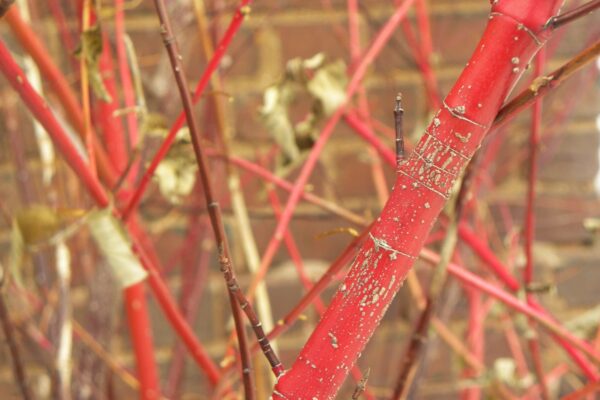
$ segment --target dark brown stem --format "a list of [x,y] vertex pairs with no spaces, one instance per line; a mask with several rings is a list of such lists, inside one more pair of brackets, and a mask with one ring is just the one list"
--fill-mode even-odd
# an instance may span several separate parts
[[229,293],[230,301],[232,305],[232,310],[237,334],[242,370],[242,377],[244,389],[244,398],[247,400],[256,400],[256,389],[251,368],[251,357],[246,333],[240,307],[231,291]]
[[501,108],[496,117],[493,124],[492,129],[496,129],[518,113],[520,111],[533,104],[534,100],[547,94],[550,90],[555,88],[577,71],[581,69],[589,63],[595,60],[600,53],[600,40],[594,43],[578,54],[566,63],[556,70],[545,76],[537,77],[530,86]]
[[594,0],[589,2],[575,8],[560,15],[550,18],[547,22],[545,26],[546,29],[555,29],[560,27],[584,16],[594,11],[600,7],[600,0]]
[[0,0],[0,17],[4,16],[4,15],[8,10],[10,6],[14,3],[14,0]]
[[[279,376],[285,371],[278,358],[273,351],[253,308],[241,291],[233,270],[230,253],[219,204],[213,194],[212,184],[209,176],[206,158],[202,147],[200,134],[193,115],[192,106],[192,101],[187,80],[183,71],[182,58],[179,52],[166,9],[164,0],[154,0],[157,12],[161,25],[161,31],[178,87],[199,169],[199,173],[203,188],[212,226],[218,249],[220,266],[224,276],[228,290],[237,301],[249,320],[264,353],[275,375]],[[250,365],[243,365],[242,370],[250,369]]]
[[404,142],[403,115],[404,111],[401,104],[402,98],[400,92],[396,97],[396,102],[394,110],[395,133],[396,135],[395,139],[396,149],[396,166],[399,167],[405,157]]
[[13,327],[4,298],[4,293],[2,289],[4,281],[4,270],[0,269],[0,318],[6,341],[10,351],[13,362],[13,370],[15,375],[15,379],[20,389],[23,399],[28,400],[33,398],[26,382],[26,378],[20,354],[13,332]]
[[367,382],[370,374],[370,369],[368,369],[365,373],[363,378],[359,381],[354,391],[352,396],[352,400],[358,400],[360,396],[366,389]]

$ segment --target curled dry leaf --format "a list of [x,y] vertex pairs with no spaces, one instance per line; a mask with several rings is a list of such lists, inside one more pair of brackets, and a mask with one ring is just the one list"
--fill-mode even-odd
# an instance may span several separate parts
[[[345,89],[347,82],[346,67],[343,61],[339,60],[329,63],[325,63],[325,56],[320,53],[308,59],[295,58],[289,61],[286,66],[286,72],[279,82],[267,88],[263,96],[263,105],[260,111],[261,118],[265,126],[274,139],[281,148],[285,158],[282,164],[287,165],[299,158],[302,151],[311,148],[316,138],[318,124],[344,103],[346,98]],[[289,110],[294,101],[306,95],[311,101],[311,108],[307,116],[301,121],[295,124],[291,120]]]
[[190,194],[195,184],[197,168],[190,144],[187,127],[179,131],[173,144],[167,155],[158,166],[155,172],[154,177],[158,184],[161,194],[170,202],[174,204],[179,204],[183,198]]

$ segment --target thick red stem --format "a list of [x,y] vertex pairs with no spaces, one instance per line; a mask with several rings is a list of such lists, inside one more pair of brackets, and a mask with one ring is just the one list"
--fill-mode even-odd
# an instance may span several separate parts
[[[558,11],[561,1],[549,1],[542,4],[532,0],[507,0],[494,3],[486,30],[474,54],[436,116],[407,161],[399,169],[395,188],[381,215],[373,226],[347,277],[332,300],[331,304],[292,367],[275,385],[273,399],[330,399],[334,397],[347,374],[373,333],[418,255],[434,222],[446,202],[455,181],[481,143],[502,103],[531,59],[547,38],[541,28],[546,21]],[[332,346],[332,336],[338,345]]]

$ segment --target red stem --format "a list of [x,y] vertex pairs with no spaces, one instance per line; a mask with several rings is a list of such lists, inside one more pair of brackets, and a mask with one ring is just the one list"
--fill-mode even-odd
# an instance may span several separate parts
[[[12,87],[20,96],[31,112],[34,116],[52,137],[55,144],[64,155],[69,164],[79,175],[84,185],[101,208],[105,207],[109,204],[109,200],[101,184],[95,176],[90,171],[86,162],[77,151],[73,149],[71,141],[44,101],[35,91],[20,68],[16,63],[3,41],[0,41],[0,69]],[[12,7],[7,16],[16,8]]]
[[[454,182],[481,143],[502,103],[529,61],[548,37],[540,28],[558,9],[562,2],[558,0],[541,3],[531,0],[507,0],[493,4],[489,22],[477,49],[445,101],[441,109],[407,161],[399,168],[396,184],[389,201],[371,230],[348,275],[292,367],[275,385],[273,399],[290,399],[332,398],[337,392],[347,373],[370,338],[419,253],[431,227],[447,200]],[[331,336],[337,338],[338,347],[331,346]]]
[[114,77],[114,70],[113,59],[110,50],[110,45],[106,33],[103,31],[102,37],[103,43],[102,53],[99,62],[99,66],[103,79],[104,86],[111,97],[110,101],[105,101],[101,99],[96,99],[96,105],[98,117],[98,122],[101,127],[101,129],[108,155],[115,169],[117,174],[122,174],[126,168],[128,161],[128,154],[122,122],[114,115],[118,108],[118,92]]
[[126,116],[129,138],[129,147],[133,149],[138,143],[139,138],[137,114],[134,110],[135,105],[135,98],[131,76],[127,58],[126,48],[124,39],[126,35],[124,5],[124,0],[115,0],[115,42],[118,66],[125,106],[129,111]]
[[159,378],[153,345],[150,319],[147,306],[144,283],[141,282],[124,289],[127,319],[136,361],[137,376],[140,384],[140,389],[139,398],[146,400],[160,399]]
[[[471,288],[464,288],[469,302],[469,320],[466,332],[466,340],[472,354],[477,357],[478,361],[483,362],[484,336],[484,326],[483,321],[485,317],[482,307],[481,293]],[[481,398],[481,389],[478,387],[471,387],[463,390],[461,394],[461,400],[475,400]],[[479,375],[479,371],[467,366],[464,370],[462,377],[467,379],[471,378],[475,378]]]

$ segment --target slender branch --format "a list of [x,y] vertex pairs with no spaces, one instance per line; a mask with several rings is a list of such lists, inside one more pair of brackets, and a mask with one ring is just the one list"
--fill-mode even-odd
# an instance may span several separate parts
[[251,368],[252,362],[248,342],[242,315],[241,312],[240,307],[231,291],[230,290],[229,294],[233,317],[237,334],[242,370],[242,376],[245,400],[256,400],[256,388]]
[[[232,295],[231,299],[235,298],[248,318],[264,353],[275,375],[279,376],[283,373],[284,369],[280,361],[273,351],[253,308],[241,291],[233,270],[231,257],[222,219],[219,203],[214,196],[208,166],[201,143],[201,137],[192,110],[193,106],[186,77],[184,73],[180,55],[163,0],[154,0],[155,7],[161,24],[161,31],[178,87],[188,126],[199,170],[200,179],[202,183],[212,226],[218,249],[220,266],[224,276],[228,290]],[[243,365],[243,371],[250,369],[250,365]],[[240,333],[238,330],[238,341]]]
[[[86,147],[88,158],[89,168],[92,174],[96,175],[96,165],[94,149],[94,144],[91,125],[92,125],[91,117],[90,94],[88,62],[89,55],[85,54],[90,49],[86,49],[85,40],[82,39],[82,55],[80,61],[80,81],[83,110],[83,122],[84,140]],[[83,0],[82,5],[83,8],[81,16],[81,38],[90,30],[91,24],[91,0]]]
[[396,167],[398,168],[404,159],[405,156],[404,151],[404,138],[403,119],[403,115],[404,111],[401,103],[402,99],[402,95],[399,93],[396,98],[396,102],[394,110],[394,123],[396,136],[395,140],[396,148]]
[[88,348],[101,360],[106,364],[111,371],[117,376],[128,386],[137,391],[141,387],[136,377],[131,374],[128,370],[118,363],[110,353],[110,352],[103,348],[101,344],[96,341],[93,336],[82,327],[76,320],[72,320],[73,330],[78,339]]
[[[216,50],[206,67],[194,91],[194,95],[193,100],[195,104],[198,101],[208,84],[213,73],[216,71],[232,40],[238,31],[248,11],[248,5],[251,0],[242,0],[239,5],[226,31],[216,47]],[[123,219],[127,219],[132,213],[139,203],[144,192],[151,180],[153,175],[161,160],[165,157],[174,141],[177,133],[184,124],[186,120],[186,116],[183,110],[177,118],[164,141],[152,160],[130,200],[123,212]]]
[[[536,305],[529,305],[494,285],[486,281],[454,263],[448,263],[448,270],[449,273],[464,283],[481,291],[495,298],[514,310],[534,319],[537,322],[559,338],[566,340],[579,350],[591,357],[595,363],[600,363],[600,353],[594,349],[586,342],[576,337],[566,329],[551,318]],[[420,254],[421,258],[429,262],[438,264],[440,257],[427,249],[423,249]]]
[[600,0],[593,0],[575,8],[560,15],[550,18],[546,24],[544,28],[553,30],[571,22],[584,16],[594,11],[600,7]]
[[363,392],[365,392],[367,386],[367,382],[370,374],[370,369],[368,369],[363,378],[358,383],[352,395],[352,400],[358,400]]
[[552,72],[544,76],[537,77],[529,87],[523,91],[500,109],[493,123],[492,129],[496,129],[505,123],[525,108],[531,105],[536,98],[546,95],[550,90],[554,89],[571,76],[591,62],[595,60],[600,53],[600,39],[585,49],[559,68]]
[[[260,263],[260,254],[252,228],[243,191],[241,187],[238,169],[231,168],[231,164],[227,162],[224,170],[229,191],[231,206],[234,213],[236,232],[239,236],[248,269],[252,274],[258,270]],[[226,115],[233,115],[230,102],[224,102],[221,96],[213,95],[212,100],[214,107],[214,113],[219,134],[220,145],[228,159],[231,153],[230,144],[235,129],[232,122]],[[207,19],[204,0],[194,0],[194,6],[203,52],[206,59],[214,58],[215,50],[211,41],[210,26]],[[271,303],[266,285],[262,283],[258,289],[255,305],[257,313],[266,331],[272,330],[274,324]],[[219,74],[216,70],[211,76],[211,87],[214,92],[224,92],[223,85]],[[274,352],[278,352],[277,344],[271,343]],[[269,375],[271,387],[275,382],[273,376]],[[267,393],[259,393],[258,397],[267,398]],[[257,370],[255,374],[260,374],[263,370]]]

